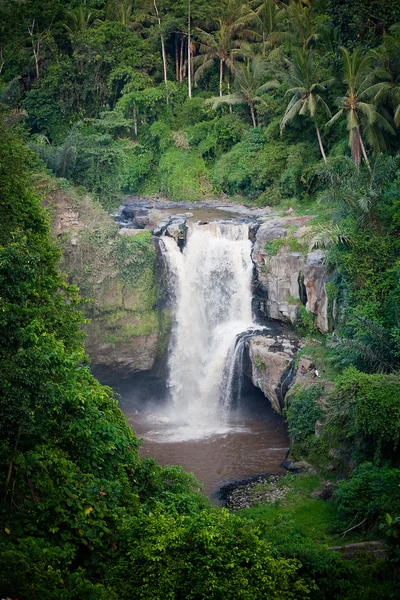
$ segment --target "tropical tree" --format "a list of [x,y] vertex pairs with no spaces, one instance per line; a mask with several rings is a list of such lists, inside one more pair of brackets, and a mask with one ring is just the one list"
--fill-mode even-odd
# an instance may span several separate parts
[[121,23],[127,28],[129,24],[132,16],[133,9],[133,5],[131,0],[107,0],[106,7],[106,19],[109,21],[116,21]]
[[384,149],[384,139],[382,133],[384,131],[396,134],[388,118],[379,113],[373,99],[385,85],[390,76],[382,69],[377,70],[373,68],[374,55],[371,53],[363,54],[360,47],[351,54],[346,48],[341,48],[344,66],[344,81],[347,87],[346,94],[338,99],[339,111],[328,121],[328,126],[332,126],[343,118],[347,119],[347,128],[349,132],[349,144],[354,162],[359,166],[361,161],[361,153],[368,166],[369,162],[361,132],[362,128],[370,144],[375,150]]
[[323,190],[319,196],[319,201],[332,205],[345,207],[357,220],[360,225],[364,226],[378,221],[378,210],[384,191],[385,183],[393,179],[400,165],[400,156],[394,157],[382,154],[375,157],[369,170],[365,169],[359,169],[349,157],[331,158],[327,165],[318,170],[318,174],[325,185]]
[[285,10],[280,6],[276,0],[263,0],[263,2],[254,10],[258,20],[257,26],[258,25],[261,31],[262,41],[262,53],[266,55],[266,50],[274,47],[280,42],[285,40],[288,36],[284,23],[286,15]]
[[331,116],[329,108],[322,96],[327,90],[334,80],[330,79],[323,81],[318,81],[318,65],[314,60],[313,52],[302,49],[298,49],[293,52],[293,61],[286,60],[287,72],[284,76],[292,87],[285,93],[292,96],[281,122],[280,129],[282,133],[287,123],[291,121],[298,115],[306,116],[309,115],[315,124],[318,141],[322,157],[326,162],[326,156],[321,137],[319,128],[316,121],[316,115],[320,106],[327,115]]
[[242,104],[246,104],[250,111],[253,127],[257,127],[256,104],[263,102],[261,96],[266,92],[277,87],[279,84],[275,81],[271,81],[264,83],[266,71],[266,66],[265,62],[260,56],[246,63],[239,63],[236,68],[234,82],[234,93],[210,99],[208,102],[212,103],[213,108],[216,108],[223,103],[230,105]]
[[65,27],[70,34],[83,33],[88,29],[92,16],[91,12],[87,12],[83,6],[80,6],[67,12],[67,16],[69,24],[65,24]]
[[244,4],[241,0],[228,0],[224,11],[219,18],[216,19],[216,29],[211,33],[199,28],[196,29],[196,35],[199,46],[200,55],[195,58],[195,63],[199,65],[195,74],[195,81],[199,80],[203,76],[205,71],[214,65],[215,61],[219,63],[219,93],[222,97],[222,88],[225,66],[234,74],[235,68],[235,62],[238,58],[242,58],[247,54],[243,46],[243,40],[254,39],[255,35],[254,30],[251,25],[255,20],[255,15],[248,5]]
[[284,9],[287,21],[289,32],[289,39],[296,44],[300,43],[304,49],[309,48],[314,45],[318,38],[319,37],[315,26],[313,13],[310,0],[290,0],[287,7]]
[[389,109],[393,112],[394,121],[397,126],[400,126],[400,24],[391,28],[391,33],[383,37],[383,43],[380,49],[375,53],[378,60],[383,64],[385,71],[388,75],[387,79],[384,86],[380,87],[374,99],[378,106]]

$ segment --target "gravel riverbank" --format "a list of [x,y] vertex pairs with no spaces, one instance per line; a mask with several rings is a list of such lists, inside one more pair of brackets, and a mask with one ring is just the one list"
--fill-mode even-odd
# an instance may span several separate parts
[[218,493],[218,498],[223,506],[233,511],[239,510],[243,508],[248,508],[255,505],[265,503],[272,503],[279,499],[283,499],[290,488],[283,485],[278,485],[285,473],[279,474],[266,474],[242,480],[229,483],[221,487]]

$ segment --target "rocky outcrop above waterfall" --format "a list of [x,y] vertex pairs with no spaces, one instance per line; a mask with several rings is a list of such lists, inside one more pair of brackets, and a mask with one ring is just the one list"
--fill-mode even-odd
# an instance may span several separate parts
[[283,336],[274,336],[256,335],[248,340],[248,348],[251,367],[251,379],[253,384],[260,389],[269,400],[273,408],[277,413],[281,414],[284,407],[284,398],[291,381],[293,373],[294,358],[298,349],[298,343]]
[[321,250],[309,252],[301,244],[302,235],[313,217],[286,217],[273,217],[266,220],[258,227],[255,237],[252,255],[257,270],[258,288],[258,296],[263,304],[265,316],[271,318],[295,324],[298,318],[298,306],[304,304],[307,311],[315,315],[315,324],[322,333],[327,333],[329,329],[328,320],[328,300],[325,287],[327,279],[324,254]]
[[82,296],[91,299],[82,307],[90,320],[85,326],[86,337],[85,346],[93,366],[113,369],[125,374],[152,369],[157,357],[165,348],[170,324],[166,310],[159,307],[161,277],[156,277],[156,251],[150,231],[143,230],[143,225],[158,225],[160,216],[158,212],[135,215],[136,227],[119,227],[104,210],[87,195],[83,196],[71,195],[55,183],[46,198],[46,204],[52,213],[52,228],[63,255],[63,268],[72,282],[78,284]]

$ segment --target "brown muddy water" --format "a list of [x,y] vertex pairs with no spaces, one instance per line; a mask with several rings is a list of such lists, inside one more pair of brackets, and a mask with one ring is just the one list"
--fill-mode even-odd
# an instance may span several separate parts
[[224,426],[214,430],[204,431],[188,430],[176,417],[169,401],[164,399],[168,396],[164,385],[157,379],[144,374],[125,379],[111,378],[103,372],[95,374],[102,382],[112,387],[119,396],[119,405],[137,436],[142,439],[141,456],[154,458],[162,465],[181,465],[185,470],[194,474],[203,487],[203,492],[213,499],[219,488],[226,483],[265,473],[280,472],[279,465],[285,457],[289,446],[285,421],[272,410],[268,401],[259,390],[251,386],[243,393],[240,405],[230,412]]

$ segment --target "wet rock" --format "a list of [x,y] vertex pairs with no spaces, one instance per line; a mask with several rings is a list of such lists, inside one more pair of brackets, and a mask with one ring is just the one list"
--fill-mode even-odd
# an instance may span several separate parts
[[293,473],[306,473],[315,474],[315,469],[311,464],[304,460],[294,461],[290,459],[287,459],[282,462],[280,466],[284,468]]
[[259,388],[270,401],[273,408],[277,413],[281,414],[283,407],[284,385],[286,376],[290,376],[290,372],[298,347],[295,342],[279,336],[274,337],[270,336],[255,335],[248,342],[249,355],[251,366],[251,379],[254,385]]
[[325,289],[325,256],[323,252],[319,250],[311,252],[307,255],[306,263],[302,269],[304,278],[303,281],[307,294],[306,310],[316,316],[315,324],[322,333],[327,333],[329,329],[328,318],[328,300]]
[[[325,334],[328,330],[328,301],[325,288],[326,275],[324,253],[320,250],[307,253],[290,250],[289,231],[293,239],[298,238],[305,229],[312,217],[288,217],[272,217],[262,223],[256,233],[252,254],[257,271],[257,277],[260,287],[265,289],[267,317],[296,324],[298,317],[298,307],[300,303],[305,303],[307,311],[316,315],[316,326]],[[288,238],[288,245],[284,242]]]
[[178,245],[186,240],[186,235],[187,227],[185,218],[174,219],[165,229],[165,234],[170,237],[174,238]]

